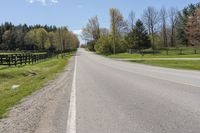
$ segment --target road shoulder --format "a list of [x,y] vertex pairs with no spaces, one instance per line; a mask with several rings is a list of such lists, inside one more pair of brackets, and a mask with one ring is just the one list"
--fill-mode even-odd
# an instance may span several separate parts
[[11,109],[8,114],[8,117],[4,119],[0,120],[0,132],[3,133],[16,133],[27,132],[25,133],[42,132],[49,133],[60,132],[67,129],[66,128],[67,114],[68,110],[71,87],[71,83],[73,75],[74,59],[72,58],[69,62],[68,66],[65,67],[64,71],[60,74],[53,80],[48,82],[43,88],[32,94],[32,95],[25,98],[21,101],[21,103]]

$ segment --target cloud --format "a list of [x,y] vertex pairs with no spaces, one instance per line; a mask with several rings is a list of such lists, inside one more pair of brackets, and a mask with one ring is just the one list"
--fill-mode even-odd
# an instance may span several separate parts
[[81,29],[79,30],[73,30],[73,33],[79,36],[82,34],[82,30]]
[[78,36],[76,37],[78,37],[81,44],[84,44],[85,42],[82,37],[82,29],[78,30],[73,30],[72,32]]
[[43,5],[50,5],[55,4],[59,2],[59,0],[26,0],[27,2],[31,4],[36,3],[37,3],[37,2],[42,4]]

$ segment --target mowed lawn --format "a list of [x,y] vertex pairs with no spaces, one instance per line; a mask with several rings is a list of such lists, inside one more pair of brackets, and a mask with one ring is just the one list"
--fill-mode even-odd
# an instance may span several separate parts
[[[69,59],[72,55],[71,54],[67,54],[64,58],[58,58],[58,59],[55,57],[39,63],[32,65],[21,66],[15,67],[0,66],[0,118],[5,117],[6,113],[9,109],[11,107],[17,104],[20,100],[26,96],[30,95],[30,94],[39,89],[48,81],[54,78],[56,74],[62,71],[66,65]],[[15,89],[16,90],[12,89],[13,85],[19,85],[19,88]]]
[[[140,54],[133,54],[123,53],[112,55],[110,55],[106,56],[110,58],[121,59],[125,59],[129,60],[129,58],[131,62],[141,63],[143,64],[152,65],[156,66],[173,68],[180,69],[181,69],[200,70],[200,61],[198,60],[192,60],[192,58],[200,58],[200,49],[196,49],[196,55],[195,53],[195,49],[191,48],[185,48],[181,50],[162,50],[157,53],[154,54],[150,53],[142,55]],[[191,60],[161,60],[162,58],[191,58]],[[161,59],[155,60],[153,60],[153,58],[161,58]],[[135,59],[143,59],[141,60],[133,60]],[[152,57],[152,60],[151,59]],[[146,59],[148,60],[145,60]]]
[[140,54],[134,54],[122,53],[120,54],[113,55],[109,55],[106,57],[113,58],[125,59],[129,59],[133,58],[133,59],[137,58],[135,59],[140,58],[200,58],[200,54],[187,54],[189,55],[183,54],[182,55],[176,54],[169,55],[163,54],[144,54],[143,56]]
[[184,60],[139,60],[141,61],[137,60],[139,61],[130,61],[132,62],[145,64],[150,65],[164,67],[172,68],[181,69],[197,70],[200,70],[200,61]]
[[146,54],[142,55],[137,53],[130,54],[126,53],[123,53],[108,55],[109,58],[119,58],[123,59],[134,58],[200,58],[200,48],[196,49],[196,55],[195,53],[195,49],[193,48],[185,48],[181,49],[171,49],[167,51],[168,50],[161,50],[158,52],[154,54],[152,53],[147,53],[150,52],[152,52],[152,50],[147,50],[143,52],[147,52]]

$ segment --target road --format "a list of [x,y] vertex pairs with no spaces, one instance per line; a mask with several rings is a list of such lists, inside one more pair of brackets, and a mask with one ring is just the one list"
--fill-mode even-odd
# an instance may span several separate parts
[[53,80],[48,83],[41,89],[21,101],[19,105],[13,107],[6,118],[0,120],[0,133],[200,133],[200,71],[179,70],[149,66],[145,65],[109,59],[81,49],[79,49],[75,57],[70,60],[64,71]]
[[77,64],[75,78],[75,88],[76,92],[74,104],[76,104],[74,108],[71,108],[71,111],[77,113],[74,115],[75,126],[72,121],[71,128],[75,128],[70,132],[83,133],[200,133],[200,72],[185,70],[179,70],[149,66],[125,62],[117,61],[110,59],[80,49],[77,53],[76,60]]

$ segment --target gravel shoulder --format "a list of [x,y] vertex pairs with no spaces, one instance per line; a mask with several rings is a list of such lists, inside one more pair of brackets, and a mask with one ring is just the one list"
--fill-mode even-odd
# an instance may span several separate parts
[[58,75],[54,80],[50,81],[41,89],[32,94],[32,95],[25,98],[21,101],[21,103],[11,109],[8,114],[8,117],[4,119],[0,120],[0,133],[53,133],[60,132],[58,133],[66,132],[67,120],[68,111],[70,96],[71,87],[73,72],[74,62],[74,58],[70,59],[69,63],[65,68],[63,72],[59,74]]

